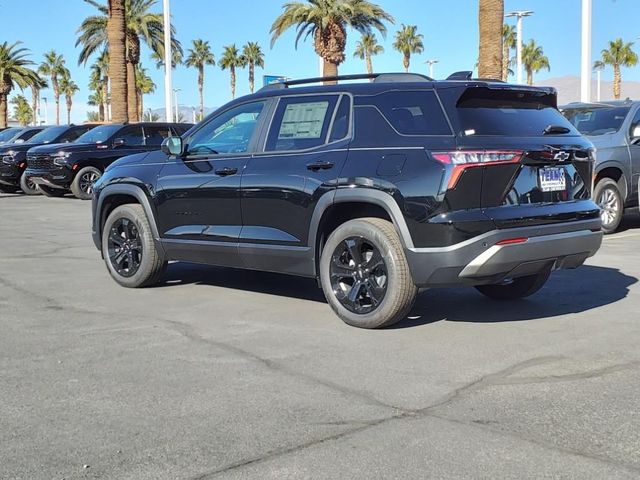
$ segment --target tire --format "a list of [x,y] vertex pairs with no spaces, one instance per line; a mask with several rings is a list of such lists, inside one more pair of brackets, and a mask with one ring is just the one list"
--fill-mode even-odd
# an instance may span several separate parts
[[534,294],[542,288],[550,276],[551,270],[547,269],[537,274],[514,279],[509,283],[490,285],[484,285],[475,287],[479,292],[488,297],[495,300],[514,300],[524,298]]
[[22,173],[20,180],[20,188],[24,194],[29,195],[39,195],[42,193],[38,185],[30,181],[27,177],[25,173]]
[[605,234],[610,234],[615,232],[618,228],[622,219],[624,211],[624,201],[617,182],[610,178],[602,178],[596,185],[594,192],[594,196],[595,202],[599,205],[601,209],[602,229]]
[[108,217],[105,223],[102,234],[102,253],[108,270],[114,280],[122,286],[130,288],[146,287],[158,283],[163,274],[167,264],[163,256],[156,247],[149,222],[142,206],[138,204],[126,204],[115,208]]
[[48,197],[55,197],[55,198],[64,196],[67,192],[67,190],[50,187],[43,185],[39,185],[39,188],[42,193]]
[[90,200],[92,197],[92,184],[101,177],[102,173],[98,168],[89,166],[90,167],[85,167],[78,171],[71,185],[71,191],[76,198],[84,200]]
[[327,301],[336,314],[347,324],[361,328],[373,329],[391,325],[405,318],[414,304],[419,289],[414,285],[402,245],[393,225],[388,221],[376,218],[363,218],[346,222],[331,233],[324,246],[320,260],[320,280]]
[[18,187],[14,187],[9,185],[0,185],[0,193],[16,193],[19,189]]

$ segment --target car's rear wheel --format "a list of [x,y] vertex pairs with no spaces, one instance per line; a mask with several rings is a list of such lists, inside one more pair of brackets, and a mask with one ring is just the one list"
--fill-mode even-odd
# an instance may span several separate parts
[[527,297],[534,294],[542,288],[550,276],[550,268],[536,274],[512,279],[499,284],[476,286],[475,288],[484,295],[495,300],[513,300]]
[[40,195],[41,193],[39,186],[32,181],[29,177],[28,178],[24,172],[20,179],[20,188],[22,192],[28,195]]
[[60,197],[64,196],[67,192],[67,191],[68,190],[55,188],[43,185],[39,185],[39,188],[41,192],[45,195],[49,197]]
[[407,261],[399,238],[391,222],[376,218],[364,218],[349,221],[337,228],[329,237],[324,246],[320,261],[320,279],[325,296],[330,306],[343,321],[350,325],[362,328],[377,328],[391,325],[405,318],[414,303],[418,290],[413,282]]
[[143,208],[138,204],[125,204],[114,209],[108,217],[105,223],[102,234],[102,253],[109,272],[116,282],[125,287],[133,288],[149,286],[157,283],[160,279],[167,264],[163,256],[156,247],[149,222]]
[[94,182],[98,180],[102,176],[102,172],[98,168],[92,167],[84,167],[76,175],[71,185],[71,191],[75,197],[84,200],[88,200],[92,198],[93,186]]
[[614,233],[618,228],[623,216],[623,198],[617,183],[612,178],[602,178],[596,185],[594,192],[594,196],[596,203],[600,206],[601,210],[602,229],[605,234]]

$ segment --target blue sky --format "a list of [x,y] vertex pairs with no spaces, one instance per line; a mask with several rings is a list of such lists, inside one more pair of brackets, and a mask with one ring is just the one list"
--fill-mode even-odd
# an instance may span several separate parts
[[[209,40],[217,60],[224,45],[235,43],[240,47],[248,41],[259,41],[266,55],[266,68],[257,72],[257,84],[261,83],[262,74],[284,75],[291,77],[317,76],[318,60],[309,41],[294,48],[294,31],[281,37],[271,50],[269,30],[273,20],[281,11],[284,0],[171,0],[173,20],[185,52],[194,38]],[[428,59],[439,59],[434,75],[440,78],[454,71],[472,69],[478,55],[477,0],[377,0],[379,4],[395,17],[396,25],[390,25],[386,40],[380,39],[385,48],[384,54],[374,58],[374,70],[379,71],[401,71],[401,55],[391,48],[394,32],[401,23],[416,24],[424,37],[425,53],[412,57],[411,71],[427,73],[427,66],[422,63]],[[0,0],[0,42],[21,40],[31,51],[33,60],[39,62],[44,52],[53,48],[64,55],[73,77],[81,88],[76,98],[72,119],[78,123],[86,118],[89,68],[77,65],[78,50],[75,46],[75,31],[86,16],[94,13],[95,9],[81,0]],[[520,9],[536,10],[534,16],[524,20],[524,39],[534,38],[543,48],[550,61],[551,72],[540,72],[536,80],[567,75],[579,75],[580,64],[580,0],[505,0],[505,11]],[[638,0],[594,0],[593,27],[593,53],[595,59],[607,41],[618,37],[635,42],[640,34],[638,18]],[[210,107],[220,106],[230,99],[229,75],[216,66],[206,69],[205,104]],[[174,74],[174,87],[180,88],[179,101],[181,105],[198,105],[196,70],[179,65]],[[158,87],[156,93],[145,97],[145,107],[157,108],[163,106],[163,75],[149,58],[149,51],[145,49],[142,55],[143,66],[147,67]],[[349,31],[346,62],[340,67],[340,73],[359,73],[365,70],[364,62],[351,57],[359,34]],[[247,72],[239,71],[237,95],[248,94]],[[623,70],[623,80],[640,80],[640,66]],[[613,75],[610,68],[603,73],[603,79],[611,79]],[[52,101],[53,93],[45,90],[44,95]],[[161,11],[162,0],[158,0],[156,10]]]

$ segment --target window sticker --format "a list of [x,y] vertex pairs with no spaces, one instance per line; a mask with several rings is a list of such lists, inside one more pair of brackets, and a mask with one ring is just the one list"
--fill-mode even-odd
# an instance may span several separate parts
[[278,139],[318,139],[321,137],[323,125],[329,104],[328,100],[319,102],[291,104],[287,105],[279,132]]

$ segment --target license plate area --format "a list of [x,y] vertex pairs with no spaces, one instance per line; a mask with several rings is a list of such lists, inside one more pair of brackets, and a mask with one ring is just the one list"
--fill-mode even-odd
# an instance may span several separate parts
[[552,192],[565,191],[567,187],[566,172],[563,167],[544,167],[538,169],[539,185],[542,192]]

